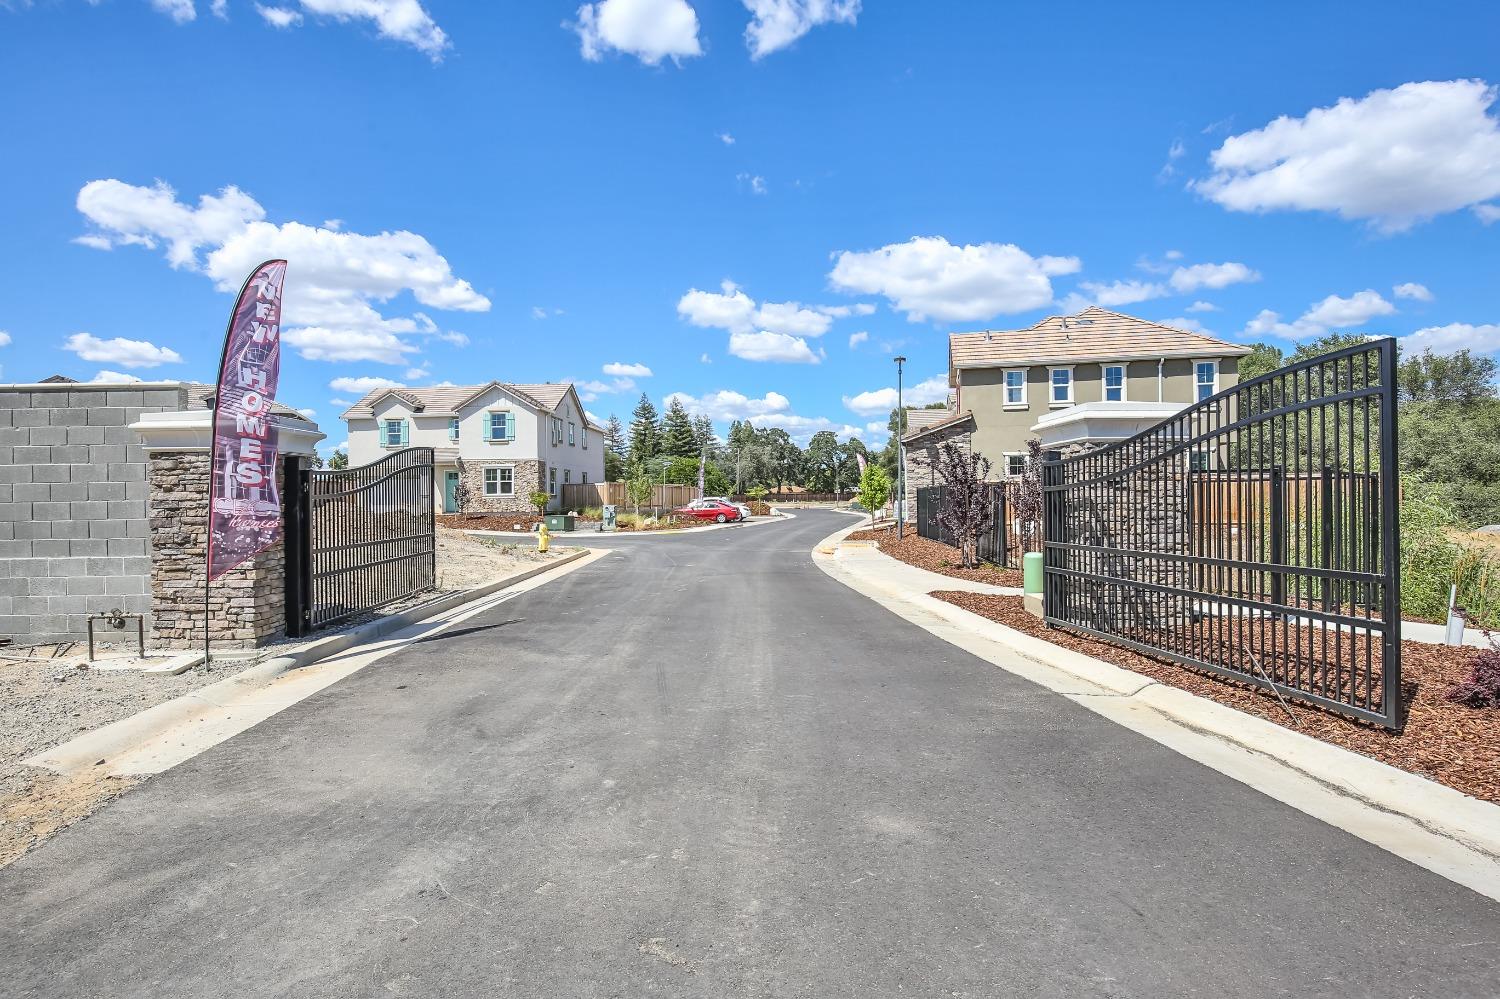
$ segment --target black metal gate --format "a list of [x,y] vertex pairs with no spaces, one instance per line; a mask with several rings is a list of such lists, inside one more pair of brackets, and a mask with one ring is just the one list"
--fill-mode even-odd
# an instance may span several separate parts
[[1395,340],[1383,339],[1300,362],[1217,394],[1125,442],[1068,457],[1049,451],[1044,467],[1045,613],[1048,622],[1396,728],[1400,728],[1400,623]]
[[301,636],[435,586],[435,518],[433,449],[420,447],[401,450],[368,465],[340,470],[311,470],[299,465],[287,469],[287,629],[290,636]]
[[[1025,552],[1033,550],[1040,539],[1039,523],[1017,520],[1013,512],[1018,506],[1014,496],[1021,487],[1019,483],[1007,482],[987,485],[991,507],[989,520],[976,539],[976,555],[980,560],[1004,568],[1018,568]],[[939,515],[943,506],[946,490],[945,486],[929,486],[916,489],[916,525],[919,536],[958,548],[957,539],[942,526]]]

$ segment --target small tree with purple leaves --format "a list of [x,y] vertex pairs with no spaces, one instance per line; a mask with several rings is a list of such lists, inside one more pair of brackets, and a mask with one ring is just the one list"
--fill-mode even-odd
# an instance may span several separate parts
[[1043,495],[1041,474],[1042,464],[1042,449],[1038,439],[1027,440],[1027,459],[1011,514],[1020,524],[1025,551],[1040,550]]
[[938,448],[937,470],[944,484],[943,500],[938,515],[939,522],[946,532],[958,542],[964,568],[978,567],[977,544],[980,534],[989,525],[994,506],[989,485],[985,480],[990,470],[990,462],[980,455],[949,440]]

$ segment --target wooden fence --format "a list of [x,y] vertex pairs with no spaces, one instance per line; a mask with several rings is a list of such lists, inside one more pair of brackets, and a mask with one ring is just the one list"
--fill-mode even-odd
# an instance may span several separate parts
[[[629,509],[632,505],[626,497],[626,482],[600,482],[596,483],[570,483],[561,486],[562,507],[566,510],[581,510],[585,508],[615,505],[622,510]],[[662,484],[653,484],[651,500],[640,505],[652,508],[676,508],[691,502],[698,497],[696,485]]]

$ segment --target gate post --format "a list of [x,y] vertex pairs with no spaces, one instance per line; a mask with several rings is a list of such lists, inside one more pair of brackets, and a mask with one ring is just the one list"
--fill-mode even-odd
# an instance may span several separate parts
[[1055,570],[1062,568],[1063,549],[1054,546],[1061,545],[1065,540],[1066,506],[1063,482],[1062,453],[1057,450],[1044,451],[1041,470],[1043,499],[1042,527],[1043,573],[1043,618],[1047,621],[1064,613],[1064,588],[1067,584],[1067,577]]
[[311,593],[310,523],[309,508],[309,471],[306,457],[287,455],[283,463],[285,625],[287,637],[304,637],[309,632],[309,613]]
[[1383,590],[1382,615],[1384,626],[1382,637],[1382,710],[1389,724],[1398,730],[1404,728],[1401,695],[1401,599],[1400,595],[1399,482],[1397,402],[1396,391],[1397,361],[1396,340],[1387,338],[1379,341],[1380,416],[1379,439],[1379,471]]
[[1003,482],[996,488],[996,502],[995,514],[998,523],[997,544],[999,555],[998,563],[1004,568],[1012,568],[1009,556],[1007,485]]

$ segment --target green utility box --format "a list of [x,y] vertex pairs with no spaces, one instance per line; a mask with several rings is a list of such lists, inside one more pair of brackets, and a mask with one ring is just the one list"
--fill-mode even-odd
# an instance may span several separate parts
[[1044,562],[1044,554],[1037,552],[1025,553],[1023,560],[1023,590],[1025,594],[1039,595],[1043,592]]
[[549,532],[574,532],[576,517],[570,514],[553,514],[546,516],[545,521]]

